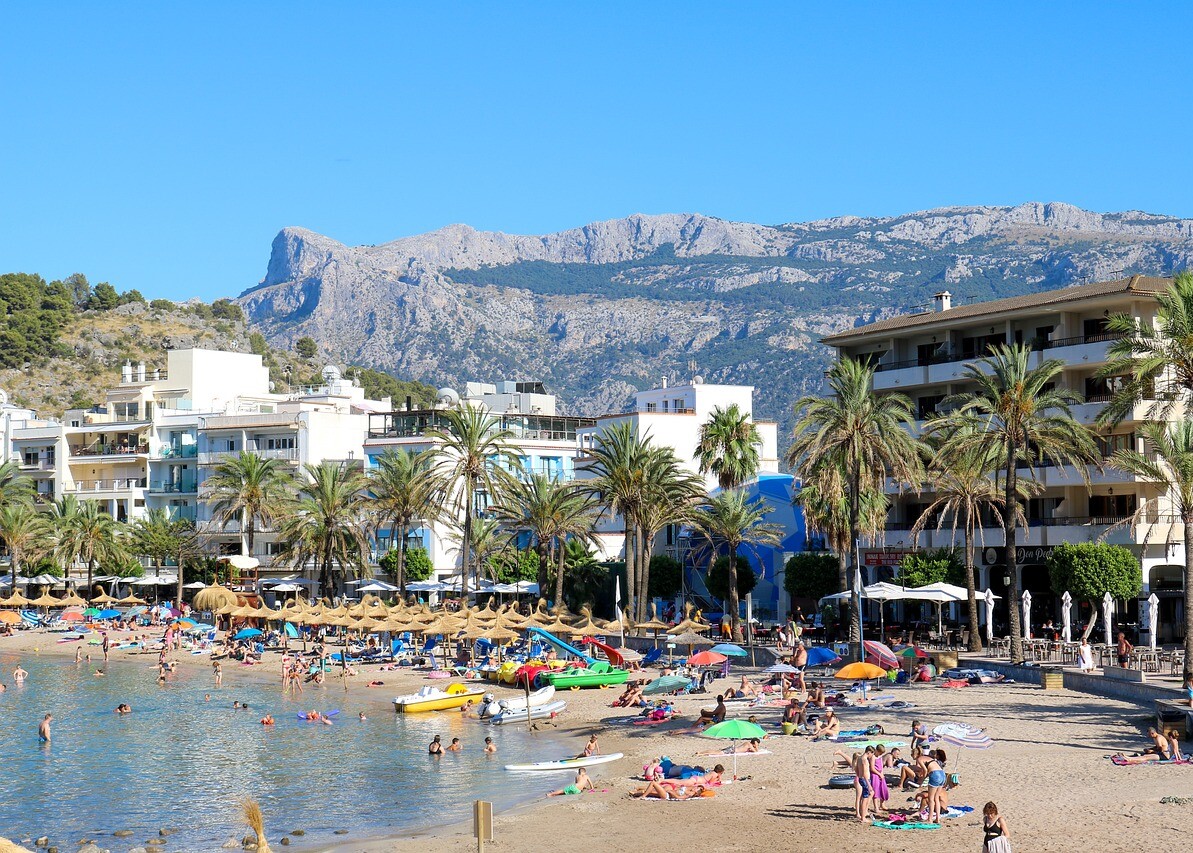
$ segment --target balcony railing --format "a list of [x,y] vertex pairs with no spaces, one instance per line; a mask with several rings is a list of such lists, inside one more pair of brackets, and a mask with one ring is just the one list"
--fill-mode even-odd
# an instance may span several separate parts
[[[509,431],[515,439],[534,440],[575,441],[577,430],[595,425],[595,419],[578,417],[492,412],[496,429]],[[425,410],[370,415],[368,438],[391,438],[422,437],[435,430],[447,431],[448,425],[441,411],[435,410]]]
[[54,470],[56,465],[55,460],[42,458],[35,461],[20,461],[20,467],[22,471],[39,471]]
[[1121,340],[1124,336],[1122,333],[1102,332],[1101,333],[1091,334],[1040,342],[1033,348],[1044,350],[1062,347]]
[[197,506],[172,506],[166,507],[168,518],[173,521],[185,520],[195,522],[197,515]]
[[183,480],[179,481],[154,481],[150,483],[149,489],[151,492],[170,493],[193,493],[197,492],[197,482],[194,480]]
[[76,481],[73,485],[67,487],[67,491],[80,492],[124,491],[147,488],[147,481],[143,478],[116,478],[114,479],[84,480]]
[[147,454],[149,449],[147,444],[128,445],[122,444],[118,445],[99,444],[87,446],[72,446],[69,453],[73,456],[83,456],[126,455]]
[[229,457],[238,457],[243,453],[253,453],[263,458],[295,462],[299,461],[299,450],[295,448],[273,449],[255,449],[251,447],[245,450],[238,450],[206,451],[198,453],[198,464],[203,465],[214,465],[222,462]]
[[198,446],[193,445],[171,445],[162,447],[159,453],[161,458],[195,458],[198,454]]

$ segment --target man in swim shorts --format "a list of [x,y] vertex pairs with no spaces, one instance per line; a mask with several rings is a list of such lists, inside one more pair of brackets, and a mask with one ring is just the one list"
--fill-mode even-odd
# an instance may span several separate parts
[[41,742],[47,743],[51,743],[51,730],[52,714],[46,713],[43,719],[39,725],[38,737]]
[[24,682],[28,675],[28,672],[23,669],[18,662],[13,674],[13,678],[14,682],[19,684]]
[[874,751],[873,747],[866,747],[864,752],[856,751],[852,758],[852,769],[855,776],[855,814],[860,822],[865,822],[868,817],[873,796],[871,777],[871,758]]

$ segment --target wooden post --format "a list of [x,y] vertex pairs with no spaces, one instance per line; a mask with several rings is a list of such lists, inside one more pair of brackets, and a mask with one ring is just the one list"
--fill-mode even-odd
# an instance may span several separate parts
[[478,843],[478,853],[483,853],[485,841],[493,841],[493,830],[492,803],[477,799],[474,803],[474,834]]

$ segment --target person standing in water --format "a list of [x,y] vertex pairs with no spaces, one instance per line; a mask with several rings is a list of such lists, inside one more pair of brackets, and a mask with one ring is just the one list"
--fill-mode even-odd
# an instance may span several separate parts
[[39,725],[38,736],[40,741],[44,743],[51,743],[51,730],[52,714],[47,712]]
[[75,661],[76,665],[80,664],[82,659],[82,647],[77,645],[76,650]]
[[19,663],[18,663],[13,673],[13,678],[15,683],[19,684],[24,682],[28,675],[28,672],[23,669]]

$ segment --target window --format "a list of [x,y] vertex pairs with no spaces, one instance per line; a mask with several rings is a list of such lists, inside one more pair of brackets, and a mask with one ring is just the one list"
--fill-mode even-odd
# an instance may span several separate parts
[[964,338],[962,342],[962,358],[972,358],[985,356],[993,345],[1006,344],[1006,338],[1004,334],[990,334]]
[[646,403],[646,412],[657,412],[657,404],[653,402]]
[[146,401],[145,406],[145,420],[152,420],[154,405],[153,401]]
[[274,450],[295,449],[295,436],[283,436],[281,437],[271,437],[266,439],[266,450]]
[[139,411],[139,404],[135,402],[131,403],[114,403],[115,415],[117,420],[133,420],[137,419]]
[[668,412],[669,402],[670,401],[664,400],[662,402],[662,411],[664,412]]
[[1108,458],[1118,451],[1123,450],[1130,450],[1134,448],[1135,440],[1135,433],[1123,433],[1096,437],[1096,442],[1103,457]]
[[1132,515],[1136,509],[1136,495],[1092,495],[1089,500],[1090,516],[1097,520],[1107,519],[1118,520]]
[[32,449],[25,449],[23,456],[23,464],[27,466],[36,466],[38,463],[38,457],[39,455],[37,451]]
[[917,346],[917,361],[920,366],[930,365],[938,350],[939,345],[933,341],[933,343],[921,344]]
[[919,398],[918,402],[917,413],[918,419],[923,420],[937,413],[939,405],[945,399],[945,395],[931,395]]

